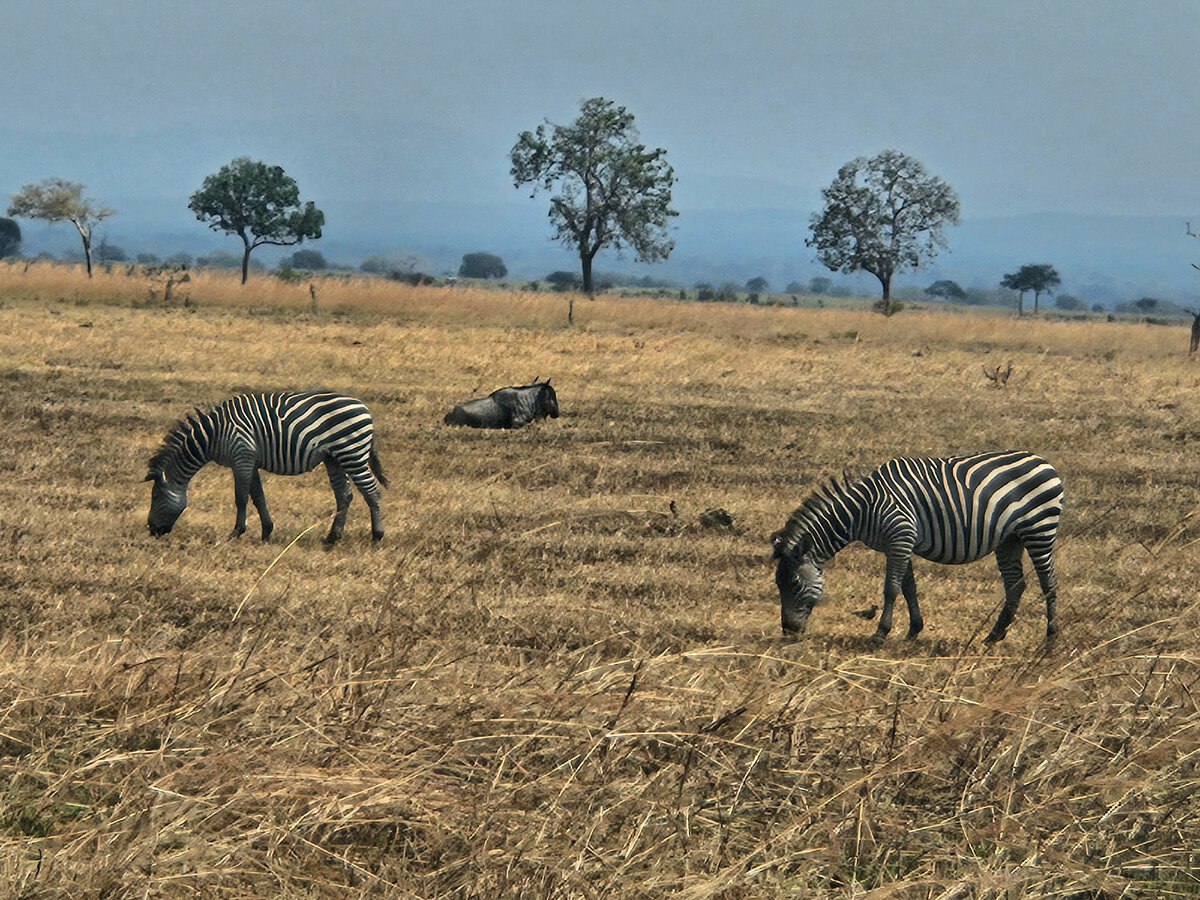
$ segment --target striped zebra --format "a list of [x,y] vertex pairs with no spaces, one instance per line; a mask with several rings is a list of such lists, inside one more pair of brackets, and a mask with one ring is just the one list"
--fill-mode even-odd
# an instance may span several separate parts
[[556,393],[548,380],[540,382],[535,379],[530,385],[500,388],[484,398],[474,399],[455,406],[444,418],[444,424],[463,425],[476,428],[512,429],[522,427],[532,421],[548,417],[559,418],[559,410]]
[[282,475],[298,475],[324,463],[336,500],[336,513],[325,541],[329,545],[340,539],[353,496],[350,481],[356,486],[370,507],[373,539],[379,541],[384,533],[379,505],[380,485],[388,486],[374,447],[372,420],[367,407],[359,400],[324,391],[245,394],[226,399],[206,412],[198,410],[169,430],[162,445],[150,461],[146,480],[153,482],[148,527],[154,537],[168,533],[187,505],[187,488],[194,475],[210,461],[233,469],[237,521],[229,538],[236,538],[245,532],[247,500],[252,500],[259,515],[264,542],[269,538],[274,527],[266,505],[259,469]]
[[1048,640],[1056,634],[1056,575],[1052,556],[1064,498],[1061,478],[1049,462],[1031,453],[1008,451],[953,458],[893,459],[864,477],[832,481],[803,501],[782,530],[772,535],[784,635],[802,633],[823,589],[823,566],[840,550],[856,540],[886,555],[882,613],[873,641],[881,644],[891,629],[895,597],[902,592],[908,608],[909,640],[923,629],[912,565],[912,555],[943,564],[971,563],[994,552],[1005,590],[1005,601],[986,644],[1004,639],[1025,587],[1021,552],[1028,551],[1045,597]]

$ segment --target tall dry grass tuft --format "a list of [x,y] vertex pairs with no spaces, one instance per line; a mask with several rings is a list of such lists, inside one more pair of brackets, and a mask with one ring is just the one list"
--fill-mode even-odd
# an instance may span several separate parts
[[[577,328],[566,328],[563,297],[333,280],[308,287],[196,276],[166,304],[137,279],[0,266],[0,628],[0,880],[11,897],[247,897],[1151,897],[1197,894],[1200,734],[1195,575],[1200,503],[1200,374],[1181,350],[1183,330],[1124,323],[1023,321],[946,313],[729,307],[611,297],[576,303]],[[850,614],[878,594],[882,561],[861,548],[839,554],[803,641],[781,641],[767,538],[821,477],[904,453],[948,453],[1021,446],[1050,457],[1066,479],[1059,642],[1046,648],[1039,599],[1031,593],[1003,644],[979,645],[1002,597],[994,565],[916,569],[927,628],[918,641],[869,646],[870,626]],[[359,395],[372,407],[388,477],[383,546],[371,546],[364,505],[353,507],[343,544],[325,551],[318,540],[333,505],[324,475],[266,479],[276,540],[225,542],[233,512],[228,471],[202,470],[173,534],[158,541],[146,535],[145,461],[178,415],[236,390],[322,385]],[[440,418],[454,401],[536,375],[554,378],[563,417],[508,434],[445,428]],[[982,371],[1012,359],[1013,375],[1001,390]]]

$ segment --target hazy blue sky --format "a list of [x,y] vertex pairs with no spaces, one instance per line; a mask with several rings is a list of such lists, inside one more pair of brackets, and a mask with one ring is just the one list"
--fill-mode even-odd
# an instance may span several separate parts
[[255,0],[4,0],[0,7],[0,136],[0,197],[47,175],[81,181],[102,201],[137,196],[186,198],[209,173],[238,154],[278,163],[299,181],[304,198],[347,203],[393,199],[515,202],[521,198],[508,180],[506,155],[518,132],[544,120],[568,121],[585,97],[604,95],[631,109],[647,145],[665,147],[679,177],[675,203],[679,208],[772,206],[810,210],[843,161],[890,147],[913,154],[957,188],[966,218],[1053,210],[1200,217],[1200,6],[1193,0],[1006,0],[1000,3],[965,0],[736,0],[476,0]]

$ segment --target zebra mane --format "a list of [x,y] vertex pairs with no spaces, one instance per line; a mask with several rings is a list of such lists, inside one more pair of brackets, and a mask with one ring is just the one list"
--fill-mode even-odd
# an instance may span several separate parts
[[845,502],[865,480],[865,476],[846,470],[839,479],[835,476],[828,479],[802,501],[801,505],[793,511],[783,529],[775,534],[777,552],[790,551],[811,538],[816,526],[827,519],[835,502]]
[[149,461],[147,480],[151,480],[164,472],[168,464],[175,460],[188,436],[201,427],[201,419],[210,414],[211,410],[206,411],[196,407],[194,412],[186,414],[184,418],[179,420],[169,428],[159,447]]

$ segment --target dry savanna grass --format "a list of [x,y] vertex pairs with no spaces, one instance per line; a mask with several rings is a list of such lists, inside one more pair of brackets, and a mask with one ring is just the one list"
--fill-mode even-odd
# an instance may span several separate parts
[[[1196,515],[1200,500],[1200,367],[1186,356],[1185,329],[1100,321],[1060,322],[947,312],[756,308],[614,298],[577,301],[569,329],[562,295],[405,286],[348,277],[298,285],[197,275],[171,297],[145,278],[34,266],[0,268],[0,467],[0,767],[0,884],[10,897],[430,898],[1153,897],[1200,894],[1200,735]],[[904,454],[944,454],[1021,447],[1050,457],[1067,482],[1067,512],[1059,555],[1061,639],[1045,648],[1040,600],[1032,589],[1004,643],[982,647],[1002,596],[995,565],[916,566],[927,630],[906,643],[904,615],[882,649],[867,644],[874,626],[850,614],[878,599],[883,559],[859,547],[846,550],[827,569],[827,595],[800,641],[782,640],[767,538],[821,478]],[[190,408],[241,390],[315,386],[346,390],[371,405],[387,474],[384,543],[371,546],[365,506],[357,497],[341,545],[320,547],[333,500],[323,473],[265,479],[277,531],[270,543],[224,540],[234,520],[230,473],[210,466],[193,481],[189,508],[166,538],[148,536],[145,464],[168,426]],[[453,402],[535,376],[553,377],[563,417],[510,433],[448,429],[440,419]],[[1012,378],[997,388],[981,370],[1012,361]],[[701,515],[720,507],[732,524]]]

